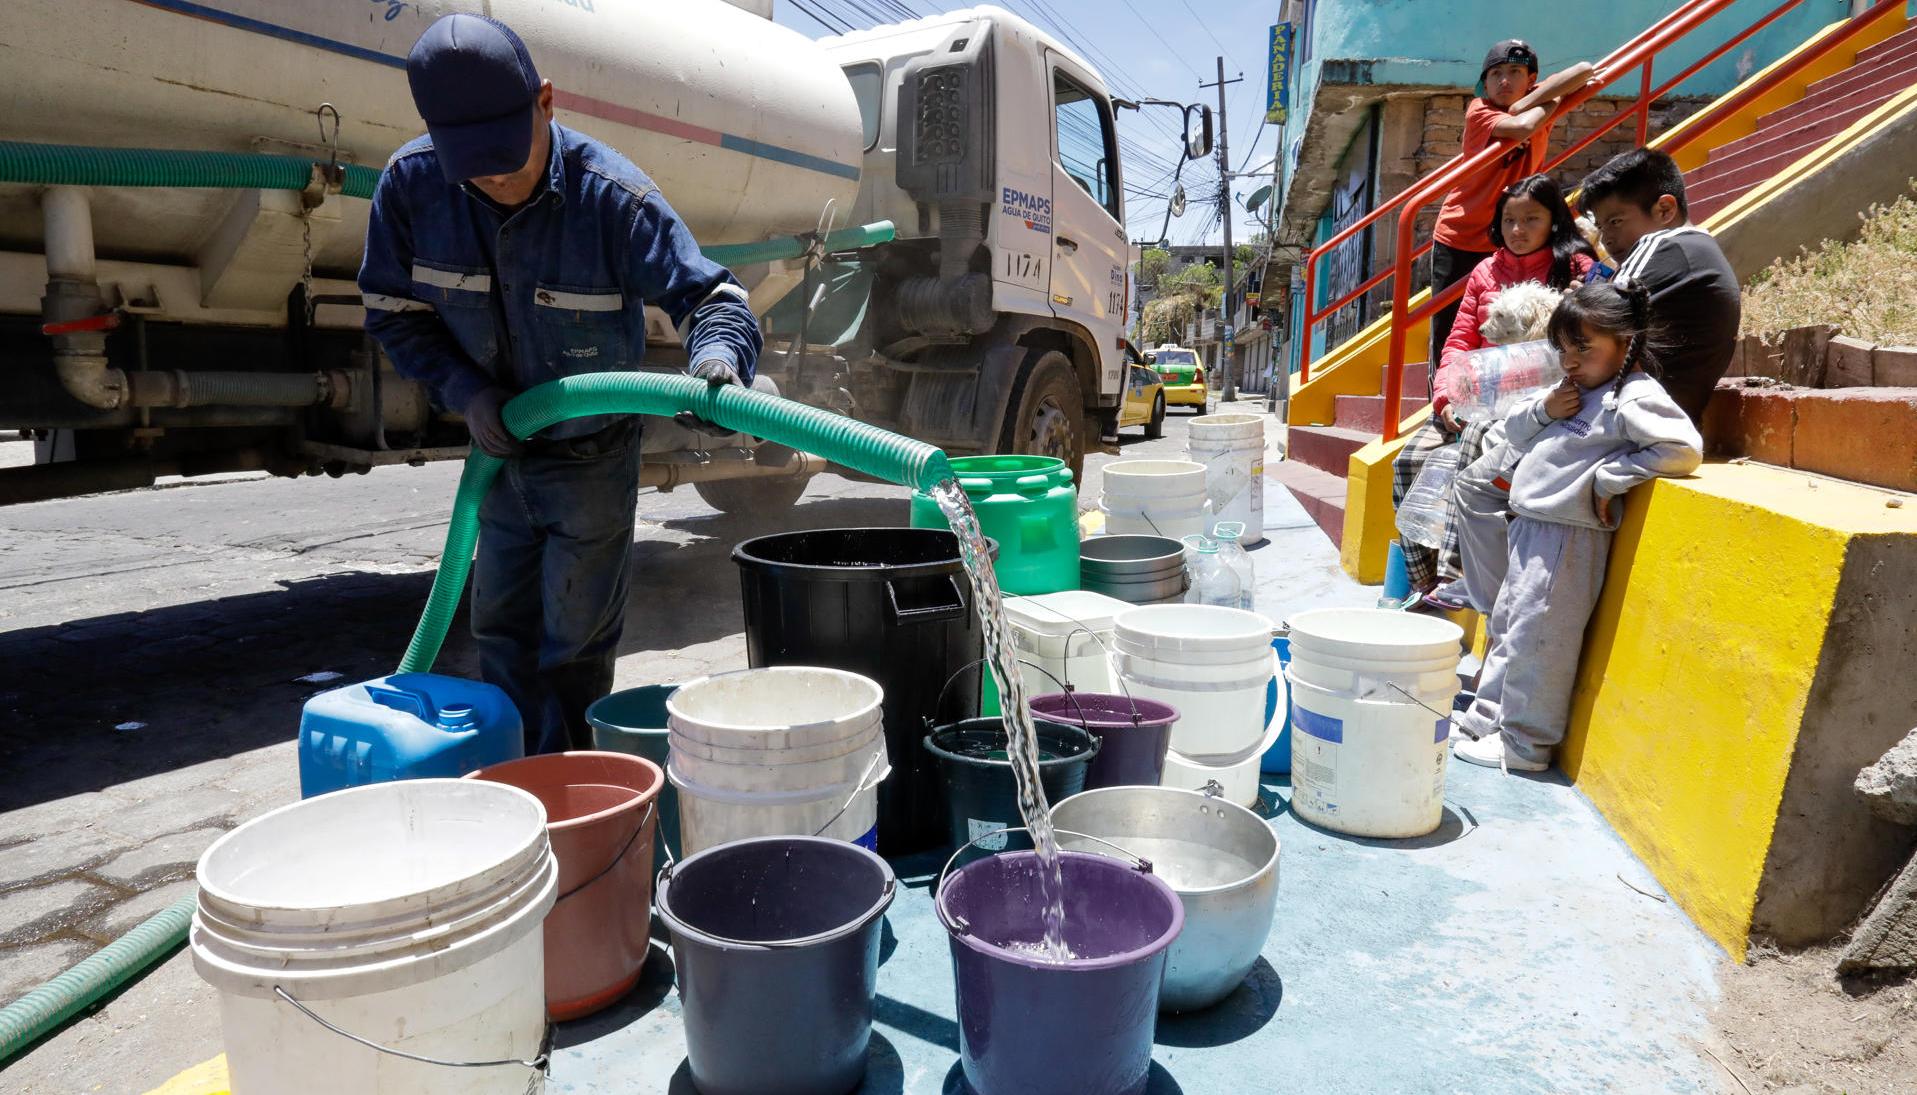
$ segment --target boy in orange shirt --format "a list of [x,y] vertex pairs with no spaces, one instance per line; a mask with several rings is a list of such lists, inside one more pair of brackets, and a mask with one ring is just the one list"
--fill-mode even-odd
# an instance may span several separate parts
[[[1538,55],[1526,42],[1514,39],[1498,42],[1485,56],[1475,96],[1465,114],[1461,155],[1468,158],[1496,141],[1534,138],[1510,151],[1496,168],[1467,181],[1447,194],[1433,230],[1432,287],[1434,294],[1461,280],[1494,251],[1489,232],[1499,193],[1540,170],[1545,160],[1549,133],[1546,124],[1559,97],[1584,85],[1594,69],[1583,61],[1538,82]],[[1431,361],[1435,363],[1458,313],[1455,302],[1433,316]]]

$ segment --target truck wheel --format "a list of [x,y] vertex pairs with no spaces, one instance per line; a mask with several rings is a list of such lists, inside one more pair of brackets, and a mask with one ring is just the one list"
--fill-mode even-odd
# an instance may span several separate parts
[[1155,399],[1150,418],[1145,428],[1144,433],[1145,438],[1151,440],[1161,439],[1164,435],[1164,424],[1167,411],[1164,397],[1162,391]]
[[1067,355],[1057,351],[1045,351],[1028,359],[1013,390],[998,449],[1001,453],[1056,456],[1070,467],[1076,480],[1082,477],[1085,451],[1083,398],[1077,375]]
[[799,501],[811,478],[780,477],[776,478],[748,478],[697,482],[692,485],[703,501],[724,514],[779,514],[793,507]]

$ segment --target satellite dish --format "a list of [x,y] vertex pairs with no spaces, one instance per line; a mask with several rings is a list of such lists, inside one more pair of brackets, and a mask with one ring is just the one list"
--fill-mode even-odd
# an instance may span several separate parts
[[1248,212],[1255,213],[1271,195],[1273,187],[1269,185],[1259,187],[1253,192],[1246,201],[1245,205]]
[[1187,198],[1182,183],[1176,186],[1170,201],[1170,212],[1173,217],[1182,217],[1187,208]]

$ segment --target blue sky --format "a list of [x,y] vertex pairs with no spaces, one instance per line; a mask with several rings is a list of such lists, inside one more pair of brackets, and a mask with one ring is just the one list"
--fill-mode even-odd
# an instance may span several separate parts
[[[1199,89],[1198,82],[1215,80],[1217,56],[1224,55],[1227,80],[1243,73],[1245,81],[1227,88],[1232,169],[1269,167],[1278,138],[1276,126],[1260,127],[1264,107],[1267,34],[1280,6],[1275,0],[1252,3],[1239,0],[997,0],[999,5],[1042,27],[1089,60],[1122,97],[1148,97],[1217,105],[1217,89]],[[1178,156],[1176,111],[1149,106],[1142,112],[1119,111],[1118,122],[1127,188],[1128,231],[1133,239],[1156,239],[1165,218],[1166,201],[1158,195],[1169,191],[1168,174]],[[775,20],[816,39],[829,33],[804,8],[861,28],[901,18],[900,7],[921,14],[960,9],[959,0],[775,0]],[[1218,182],[1214,159],[1185,165],[1183,176],[1190,206],[1183,217],[1171,220],[1167,234],[1174,243],[1217,242],[1222,229],[1208,218]],[[1256,230],[1255,220],[1241,208],[1244,197],[1270,177],[1261,180],[1236,180],[1234,238],[1241,242]]]

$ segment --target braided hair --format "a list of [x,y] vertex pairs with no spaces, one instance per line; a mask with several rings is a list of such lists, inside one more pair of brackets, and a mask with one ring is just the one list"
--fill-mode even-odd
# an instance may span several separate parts
[[1586,345],[1592,334],[1601,334],[1624,341],[1626,345],[1625,357],[1614,384],[1613,394],[1620,393],[1628,376],[1640,369],[1654,376],[1661,376],[1661,371],[1647,346],[1650,324],[1650,294],[1636,283],[1623,288],[1612,282],[1593,282],[1581,286],[1564,296],[1551,316],[1547,330],[1547,338],[1558,348]]

